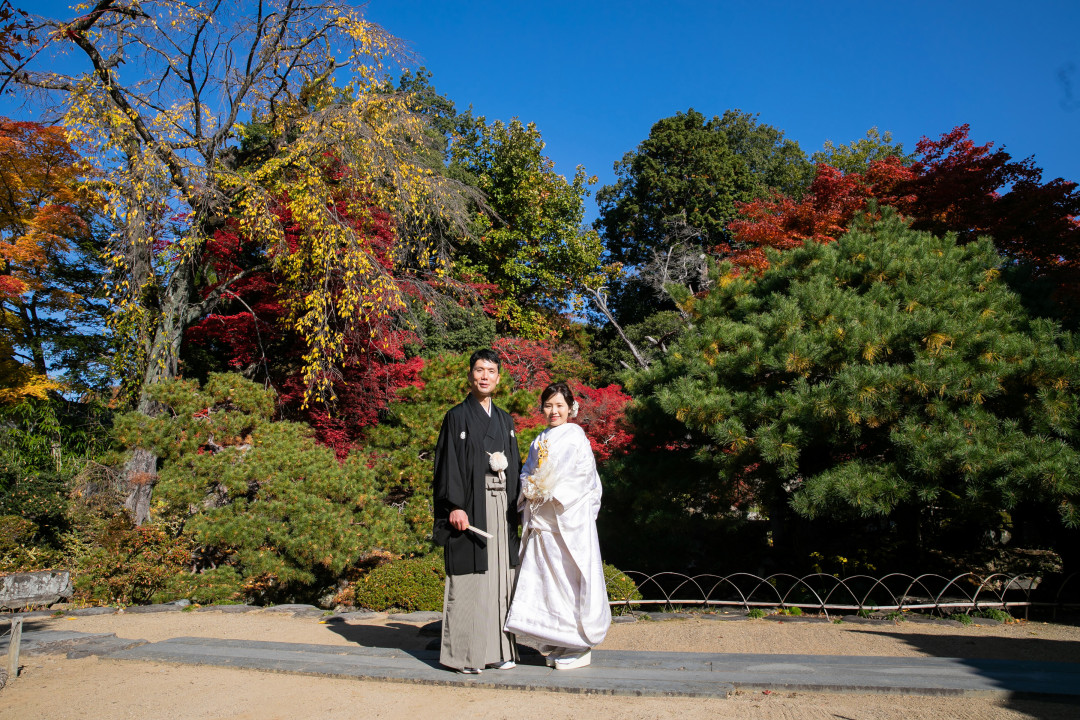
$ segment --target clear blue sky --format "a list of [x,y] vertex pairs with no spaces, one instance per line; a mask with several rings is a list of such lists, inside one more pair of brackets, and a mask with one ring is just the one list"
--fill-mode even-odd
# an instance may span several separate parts
[[[760,120],[782,129],[810,154],[828,139],[838,144],[861,138],[870,127],[888,130],[910,150],[921,135],[937,136],[962,123],[970,123],[975,142],[993,141],[1017,158],[1033,155],[1046,180],[1057,177],[1080,181],[1080,0],[890,2],[779,2],[596,0],[517,2],[510,0],[371,0],[365,14],[410,44],[420,63],[432,70],[435,87],[463,109],[470,106],[490,119],[515,117],[536,123],[560,172],[570,175],[579,163],[604,183],[613,181],[612,164],[646,137],[654,121],[691,107],[709,116],[734,108],[760,114]],[[67,3],[45,0],[31,10],[57,17]],[[589,201],[589,217],[595,217],[595,205]]]
[[862,137],[871,126],[890,131],[910,150],[922,135],[935,137],[966,121],[976,142],[993,141],[1017,158],[1034,155],[1047,180],[1059,176],[1080,182],[1080,0],[1005,2],[998,0],[872,3],[862,1],[720,2],[673,0],[664,3],[644,0],[548,2],[372,0],[366,14],[409,43],[432,73],[435,86],[459,105],[494,118],[535,121],[560,172],[570,174],[579,162],[605,182],[613,181],[612,164],[644,139],[654,121],[692,107],[710,117],[732,107],[760,115],[760,120],[783,130],[810,154],[828,140],[840,144]]

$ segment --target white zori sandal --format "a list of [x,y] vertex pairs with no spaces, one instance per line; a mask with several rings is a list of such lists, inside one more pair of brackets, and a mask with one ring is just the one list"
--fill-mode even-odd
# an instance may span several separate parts
[[568,670],[575,669],[587,666],[591,663],[591,649],[583,650],[570,650],[565,652],[555,659],[554,666],[556,670]]

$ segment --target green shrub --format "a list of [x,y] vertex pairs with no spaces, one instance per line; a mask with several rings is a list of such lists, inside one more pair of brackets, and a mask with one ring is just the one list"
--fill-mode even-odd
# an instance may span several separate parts
[[640,605],[626,602],[643,598],[635,582],[628,576],[611,564],[604,564],[603,568],[607,587],[608,601],[617,601],[625,604],[612,606],[612,612],[617,615],[629,612],[640,607]]
[[795,606],[791,606],[785,608],[781,610],[781,614],[788,616],[794,617],[798,617],[803,615],[803,611],[799,607]]
[[81,558],[75,576],[74,584],[77,598],[83,601],[106,604],[135,605],[175,597],[175,584],[191,564],[191,545],[185,538],[177,538],[164,526],[153,523],[134,528],[126,514],[120,513],[106,523],[98,539],[99,546]]
[[445,571],[441,553],[433,553],[422,557],[403,558],[379,565],[353,584],[353,598],[357,606],[380,611],[395,609],[403,611],[441,611],[443,606]]
[[957,621],[964,625],[970,625],[974,624],[974,620],[969,614],[965,613],[953,613],[955,614],[949,615],[947,619]]
[[886,614],[885,619],[892,622],[902,622],[906,619],[905,615],[902,611],[896,610],[890,612]]
[[152,598],[152,602],[163,602],[176,599],[185,598],[202,605],[236,604],[244,598],[244,587],[242,578],[236,568],[226,565],[196,573],[185,572],[174,578],[165,590],[158,593]]
[[753,619],[761,619],[765,618],[768,614],[764,609],[760,608],[752,608],[747,611],[747,617]]
[[1008,623],[1016,621],[1008,611],[998,608],[985,608],[974,613],[975,616],[995,620],[1002,623]]

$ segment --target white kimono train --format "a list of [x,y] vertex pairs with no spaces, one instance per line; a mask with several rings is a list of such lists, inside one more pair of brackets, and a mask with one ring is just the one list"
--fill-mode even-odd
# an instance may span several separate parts
[[[517,507],[524,513],[521,559],[512,601],[504,628],[508,632],[538,640],[547,645],[580,649],[594,646],[603,641],[611,622],[611,617],[595,521],[600,507],[601,485],[590,444],[581,426],[569,422],[543,431],[533,442],[521,474],[522,488]],[[531,479],[533,488],[540,488],[547,500],[527,499],[526,492]]]

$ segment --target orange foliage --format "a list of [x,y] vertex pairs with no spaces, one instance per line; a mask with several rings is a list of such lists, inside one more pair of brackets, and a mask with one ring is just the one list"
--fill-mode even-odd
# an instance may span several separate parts
[[16,122],[0,117],[0,327],[8,339],[0,350],[0,387],[4,387],[0,402],[11,402],[29,396],[42,397],[46,391],[59,386],[45,378],[45,361],[40,349],[29,348],[33,362],[21,363],[15,356],[16,348],[34,344],[34,331],[26,326],[27,318],[37,318],[40,313],[63,313],[71,308],[79,297],[51,282],[50,267],[54,260],[73,250],[68,240],[87,236],[90,227],[79,211],[88,201],[79,189],[78,182],[84,170],[78,156],[68,142],[62,129],[31,122]]

